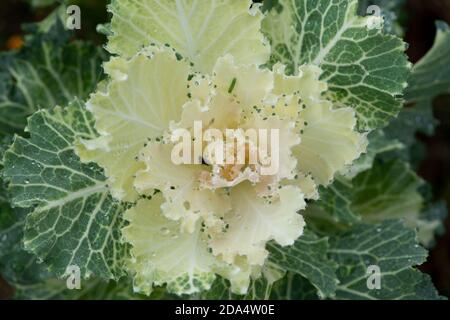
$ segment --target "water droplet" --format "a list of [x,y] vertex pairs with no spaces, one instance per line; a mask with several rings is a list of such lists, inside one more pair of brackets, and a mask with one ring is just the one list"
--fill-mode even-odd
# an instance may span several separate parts
[[160,231],[162,235],[169,235],[170,231],[168,228],[164,227],[160,229]]

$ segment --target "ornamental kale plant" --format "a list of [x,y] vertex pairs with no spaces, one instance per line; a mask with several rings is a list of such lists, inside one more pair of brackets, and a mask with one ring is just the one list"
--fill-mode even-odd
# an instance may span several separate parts
[[[389,20],[377,15],[361,15],[369,1],[345,0],[277,0],[261,4],[247,0],[112,0],[108,7],[112,21],[97,28],[108,36],[104,49],[86,41],[71,41],[63,3],[43,22],[27,26],[28,35],[21,49],[0,54],[0,180],[0,272],[15,289],[15,297],[27,299],[270,299],[441,299],[429,276],[416,268],[425,261],[437,233],[442,233],[446,204],[432,202],[431,189],[413,170],[416,131],[432,134],[436,123],[431,111],[434,97],[450,91],[450,28],[439,21],[434,46],[415,66],[408,61],[400,24],[395,20],[397,5],[387,8]],[[270,139],[262,139],[262,133],[273,133]],[[76,290],[67,286],[75,278]]]

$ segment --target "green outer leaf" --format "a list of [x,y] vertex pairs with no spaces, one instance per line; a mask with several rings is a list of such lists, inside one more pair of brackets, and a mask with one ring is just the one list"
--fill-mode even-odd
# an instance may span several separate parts
[[[388,220],[375,225],[359,224],[347,231],[330,238],[330,257],[339,264],[337,274],[340,282],[336,294],[336,299],[440,299],[428,276],[411,267],[422,264],[426,259],[428,252],[417,244],[415,232],[404,226],[402,221],[396,220]],[[367,268],[372,265],[378,265],[381,272],[381,289],[370,290],[367,286]]]
[[52,108],[57,105],[65,105],[76,97],[83,100],[94,90],[101,75],[101,64],[104,54],[102,50],[88,43],[76,41],[69,44],[53,35],[59,30],[64,33],[66,31],[58,29],[55,25],[55,29],[48,34],[34,38],[23,50],[17,53],[0,53],[0,133],[21,132],[25,126],[27,117],[42,108]]
[[284,271],[288,271],[301,276],[310,281],[317,290],[320,297],[330,297],[334,295],[338,281],[335,274],[337,266],[332,261],[327,258],[328,242],[328,238],[320,238],[309,230],[305,230],[304,234],[297,240],[293,246],[287,247],[281,247],[271,242],[268,246],[268,250],[270,251],[269,260],[272,264]]
[[377,130],[371,132],[368,136],[369,143],[367,149],[366,153],[354,162],[346,176],[352,178],[356,176],[359,173],[369,169],[372,167],[376,157],[380,155],[394,151],[401,151],[404,149],[404,145],[396,139],[391,139],[387,137],[383,130]]
[[24,251],[22,242],[23,236],[23,230],[25,223],[25,218],[29,211],[25,209],[12,210],[5,205],[0,205],[0,273],[11,285],[22,285],[34,283],[41,281],[46,278],[49,274],[43,265],[39,265],[35,256]]
[[[398,160],[392,160],[385,162],[378,159],[372,168],[358,174],[353,180],[337,179],[330,187],[321,190],[320,200],[314,204],[326,211],[329,217],[322,214],[322,218],[332,218],[334,222],[350,225],[361,220],[370,223],[376,223],[388,219],[403,218],[407,226],[418,229],[419,241],[428,248],[433,242],[435,233],[442,229],[442,221],[445,217],[446,207],[441,203],[433,204],[430,200],[426,202],[421,191],[425,186],[425,182],[412,171],[408,164]],[[306,215],[311,217],[318,218],[318,212],[311,210],[315,206],[310,206]]]
[[360,217],[354,213],[351,209],[351,200],[353,188],[352,181],[348,180],[344,178],[337,178],[329,187],[320,187],[320,201],[317,202],[318,205],[332,216],[335,221],[340,222],[348,223],[350,224],[359,221]]
[[5,152],[11,143],[12,139],[12,137],[8,135],[2,138],[0,136],[0,204],[1,206],[4,202],[5,204],[8,202],[8,198],[4,183],[2,179],[3,161],[4,152]]
[[117,278],[124,274],[123,265],[127,255],[126,246],[122,244],[120,230],[124,223],[121,216],[124,207],[110,196],[102,170],[96,164],[82,164],[74,152],[73,142],[78,138],[92,138],[96,136],[91,115],[77,102],[64,109],[57,107],[51,111],[43,110],[37,112],[29,120],[28,129],[32,137],[28,139],[17,137],[5,156],[5,169],[4,174],[9,186],[12,204],[19,207],[35,207],[34,211],[27,217],[25,232],[25,248],[39,256],[57,276],[63,276],[68,265],[79,265],[83,276],[88,276],[92,273],[105,278]]
[[228,281],[222,278],[218,278],[209,290],[195,298],[210,300],[285,300],[318,300],[317,290],[310,282],[296,273],[288,272],[283,278],[273,283],[269,282],[265,277],[261,277],[251,282],[248,292],[245,296],[240,296],[232,293]]
[[450,93],[450,79],[449,75],[450,71],[450,27],[443,22],[437,22],[437,33],[434,44],[431,50],[414,66],[411,77],[409,81],[409,87],[406,93],[407,102],[421,103],[426,102],[431,103],[433,98],[443,93]]
[[[355,181],[351,180],[359,173],[369,170],[373,166],[376,156],[395,150],[399,150],[403,148],[402,144],[396,140],[391,140],[387,138],[382,130],[377,130],[371,132],[368,136],[369,144],[366,153],[361,156],[349,169],[344,176],[337,177],[333,183],[326,188],[322,187],[320,190],[320,199],[316,204],[329,213],[336,222],[342,222],[347,224],[351,224],[357,222],[361,219],[358,212],[353,212],[352,207],[351,208],[354,194],[354,185]],[[359,186],[355,186],[357,190]]]
[[263,22],[263,29],[272,42],[272,53],[271,64],[281,62],[287,65],[287,72],[296,73],[300,65],[312,63],[321,67],[324,72],[321,79],[329,85],[328,96],[339,106],[351,106],[356,110],[359,120],[359,128],[364,131],[386,126],[390,120],[396,116],[404,103],[401,98],[409,72],[410,65],[404,52],[406,46],[401,39],[391,35],[385,35],[381,29],[367,29],[368,19],[356,16],[358,0],[279,0],[283,7],[281,14],[273,9]]
[[[125,278],[117,283],[113,281],[105,282],[97,278],[91,278],[81,282],[82,290],[71,290],[67,289],[66,280],[59,280],[53,275],[46,270],[45,264],[38,262],[36,256],[25,251],[22,242],[25,219],[30,210],[26,209],[19,209],[13,210],[6,207],[0,206],[0,274],[15,288],[14,299],[66,299],[70,300],[81,299],[93,299],[97,300],[102,299],[109,300],[122,299],[131,300],[149,298],[133,293],[131,279]],[[161,289],[152,295],[151,299],[162,297],[167,298],[168,296],[161,295]]]
[[425,186],[425,182],[412,171],[407,163],[397,160],[393,160],[386,163],[376,162],[372,169],[360,174],[353,180],[354,186],[352,193],[352,201],[351,208],[356,214],[361,215],[364,221],[371,222],[376,222],[388,219],[392,219],[401,218],[405,220],[407,226],[418,229],[420,243],[428,247],[433,243],[435,233],[442,225],[442,221],[445,215],[441,214],[447,209],[438,204],[432,205],[428,203],[425,209],[425,200],[420,191]]
[[175,297],[166,294],[162,287],[153,293],[151,297],[144,296],[134,293],[131,283],[131,279],[127,278],[123,278],[117,282],[113,281],[106,282],[98,278],[91,278],[85,281],[82,281],[80,290],[69,290],[66,285],[66,281],[49,278],[45,281],[24,285],[20,284],[15,287],[15,293],[13,298],[17,299],[36,300],[150,300],[175,299]]
[[203,300],[266,300],[270,298],[272,290],[272,285],[263,277],[251,281],[247,294],[242,296],[232,293],[229,282],[225,278],[218,277],[209,290],[202,293],[196,297]]
[[432,135],[438,122],[433,115],[433,101],[438,95],[450,93],[450,27],[442,22],[437,22],[437,33],[433,47],[414,67],[409,82],[409,87],[406,92],[406,98],[407,102],[410,106],[403,109],[398,119],[394,120],[387,130],[389,137],[396,137],[409,147],[415,143],[415,133],[419,131],[428,135]]
[[418,217],[423,205],[423,199],[418,189],[425,183],[410,168],[407,164],[400,161],[392,161],[385,164],[377,162],[372,169],[360,174],[353,180],[354,188],[353,192],[352,209],[354,212],[362,216],[365,220],[372,221],[378,221],[387,219],[402,218],[411,218]]
[[297,274],[290,272],[288,272],[284,278],[277,282],[273,284],[272,290],[271,299],[284,300],[315,300],[319,299],[317,294],[317,290],[309,281]]

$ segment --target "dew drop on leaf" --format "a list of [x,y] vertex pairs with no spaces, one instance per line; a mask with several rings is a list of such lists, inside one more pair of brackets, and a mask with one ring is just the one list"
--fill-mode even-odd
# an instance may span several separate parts
[[170,230],[168,228],[164,227],[163,226],[160,231],[162,235],[166,235],[165,236],[170,234]]

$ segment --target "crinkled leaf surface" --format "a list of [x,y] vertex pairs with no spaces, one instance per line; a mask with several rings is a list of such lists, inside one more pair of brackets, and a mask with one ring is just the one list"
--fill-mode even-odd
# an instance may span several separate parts
[[414,67],[409,82],[409,86],[406,92],[406,98],[408,106],[404,108],[400,114],[398,119],[394,120],[387,130],[389,137],[394,137],[400,140],[407,145],[412,145],[415,141],[415,133],[419,131],[429,135],[433,134],[437,121],[434,119],[432,106],[434,98],[442,94],[446,94],[450,93],[450,27],[442,22],[437,22],[437,33],[433,47]]
[[36,255],[26,252],[23,246],[23,231],[25,224],[25,219],[30,210],[26,209],[18,209],[12,210],[2,206],[0,209],[0,272],[3,278],[7,280],[9,284],[14,285],[14,299],[36,299],[43,300],[54,299],[77,300],[81,299],[106,300],[117,300],[156,299],[160,298],[171,299],[175,297],[167,295],[161,287],[153,293],[151,297],[147,297],[133,293],[131,281],[129,278],[124,278],[117,282],[113,281],[106,282],[98,278],[91,278],[81,281],[81,290],[73,290],[67,289],[66,280],[58,280],[54,275],[47,271],[45,264],[39,263]]
[[108,50],[112,53],[127,57],[132,56],[142,48],[153,43],[160,45],[168,44],[184,57],[194,63],[197,70],[204,72],[210,72],[218,58],[228,53],[232,54],[239,63],[262,64],[267,60],[270,50],[264,40],[263,35],[259,32],[263,16],[255,4],[251,10],[252,0],[216,0],[212,1],[188,0],[113,0],[108,10],[113,14],[111,25],[112,35],[109,39]]
[[76,151],[82,160],[87,162],[92,161],[103,167],[111,182],[111,191],[116,198],[126,201],[136,201],[138,195],[133,186],[133,177],[138,170],[142,169],[142,164],[135,160],[138,153],[150,139],[154,139],[162,135],[171,122],[179,119],[183,104],[188,100],[187,79],[189,75],[189,63],[184,60],[178,61],[171,50],[161,50],[154,54],[154,58],[150,59],[145,55],[140,55],[128,60],[120,58],[114,58],[105,65],[106,73],[111,76],[105,91],[100,90],[92,94],[87,104],[87,108],[92,111],[96,121],[95,126],[101,136],[97,141],[88,141]]
[[[26,124],[26,118],[39,109],[49,109],[59,105],[64,105],[76,98],[84,99],[92,92],[100,78],[101,74],[100,66],[103,54],[100,48],[84,42],[78,41],[66,43],[55,35],[47,34],[32,41],[19,52],[15,53],[0,53],[0,133],[22,131]],[[51,33],[64,32],[64,30],[55,28]],[[60,38],[66,37],[63,33]]]
[[229,287],[229,283],[222,278],[217,279],[209,290],[200,295],[199,298],[203,299],[220,300],[265,300],[269,299],[276,300],[318,300],[317,290],[310,282],[297,273],[291,272],[287,272],[287,274],[281,279],[274,283],[268,280],[264,277],[259,278],[251,282],[248,292],[245,296],[240,296],[232,293]]
[[94,164],[82,164],[74,152],[73,142],[78,138],[92,138],[96,136],[93,127],[93,119],[77,102],[66,108],[56,108],[51,111],[42,110],[34,114],[29,120],[28,129],[32,138],[28,139],[16,137],[14,143],[5,154],[5,164],[4,176],[8,183],[13,205],[19,207],[34,207],[34,211],[27,217],[25,229],[25,249],[34,253],[48,265],[51,271],[61,277],[65,272],[68,265],[78,265],[84,276],[95,274],[105,278],[117,278],[123,274],[123,262],[127,255],[126,246],[121,243],[120,227],[124,224],[121,218],[122,206],[110,196],[102,170]]
[[287,275],[278,281],[268,280],[272,278],[265,273],[262,277],[252,281],[246,296],[241,296],[232,294],[227,281],[221,278],[217,279],[209,291],[200,296],[203,298],[210,299],[248,299],[252,300],[257,299],[263,300],[268,299],[286,299],[290,300],[303,299],[316,299],[319,297],[333,297],[338,283],[335,272],[338,266],[326,256],[329,247],[327,238],[321,238],[308,229],[306,229],[303,235],[293,245],[286,248],[270,242],[266,248],[270,251],[268,266],[276,272]]
[[367,130],[386,126],[390,120],[398,114],[403,102],[401,98],[409,72],[410,65],[404,52],[405,46],[401,39],[391,35],[385,35],[381,28],[368,28],[377,21],[372,17],[364,18],[357,16],[358,0],[280,0],[283,10],[272,10],[263,22],[263,30],[271,41],[272,47],[271,63],[281,62],[287,65],[287,72],[297,73],[300,65],[310,63],[320,66],[324,71],[321,78],[329,85],[328,96],[339,106],[351,106],[357,111],[360,129]]
[[272,243],[268,247],[270,252],[269,261],[284,271],[288,271],[308,279],[317,290],[320,297],[329,297],[334,295],[336,288],[338,282],[335,273],[337,267],[333,261],[329,260],[327,256],[328,244],[328,239],[319,237],[310,230],[305,230],[305,232],[291,247],[281,247]]
[[252,281],[249,287],[246,295],[241,295],[233,294],[230,289],[230,285],[228,281],[222,278],[218,278],[213,284],[209,290],[204,292],[197,297],[201,299],[212,300],[266,300],[270,298],[272,291],[272,285],[263,277],[260,278]]
[[98,278],[92,278],[81,282],[81,290],[73,290],[67,289],[67,285],[65,280],[58,280],[54,278],[49,278],[44,281],[31,284],[21,285],[15,285],[14,299],[39,300],[133,300],[156,299],[174,299],[173,296],[166,295],[162,289],[158,290],[152,297],[148,297],[133,293],[131,282],[130,278],[124,278],[118,282],[112,281],[106,282]]
[[367,220],[380,220],[407,217],[413,217],[418,215],[422,207],[423,201],[418,189],[424,182],[411,170],[407,164],[400,161],[393,161],[386,164],[378,163],[371,169],[360,174],[353,180],[354,188],[353,193],[352,210],[363,216]]
[[361,182],[360,180],[356,181],[351,179],[359,173],[369,170],[372,166],[376,156],[395,150],[399,150],[404,147],[399,141],[388,139],[382,130],[378,130],[371,132],[368,136],[369,144],[366,153],[361,156],[347,171],[344,176],[337,177],[331,185],[325,188],[322,187],[320,191],[320,199],[317,203],[320,207],[330,214],[335,221],[346,223],[354,223],[360,220],[359,212],[353,212],[352,203],[355,191],[353,189],[364,188],[364,186],[353,185]]
[[285,300],[315,300],[319,299],[317,293],[317,289],[307,280],[298,274],[299,273],[288,272],[284,278],[277,282],[273,284],[271,294],[271,299]]
[[161,286],[167,284],[167,290],[172,293],[180,295],[184,294],[188,295],[209,289],[215,278],[212,268],[215,262],[202,239],[199,224],[194,233],[181,233],[179,224],[164,217],[159,211],[162,203],[162,197],[159,192],[152,200],[140,200],[136,206],[126,211],[125,217],[130,223],[123,231],[124,239],[132,245],[131,253],[132,257],[129,268],[134,274],[133,282],[135,290],[148,295],[152,292],[153,284]]
[[398,160],[383,163],[378,161],[374,164],[373,168],[358,175],[353,181],[354,187],[352,191],[352,199],[351,210],[362,217],[366,221],[374,222],[389,219],[400,218],[405,219],[406,225],[413,228],[417,228],[420,242],[428,246],[433,241],[435,232],[442,226],[442,221],[445,216],[446,207],[438,203],[434,204],[430,203],[425,207],[425,200],[420,191],[425,185],[425,182],[412,171],[408,164]]
[[0,139],[0,204],[7,204],[8,200],[6,189],[2,179],[3,159],[4,152],[6,151],[10,144],[12,140],[11,136],[8,135]]
[[[428,252],[417,244],[415,231],[404,226],[402,221],[388,220],[375,225],[359,224],[347,231],[330,238],[330,256],[339,265],[337,273],[340,282],[337,288],[336,297],[338,299],[440,299],[432,283],[430,277],[411,267],[422,264],[426,259]],[[368,266],[379,266],[381,274],[381,288],[370,290],[367,285],[368,276],[367,271]]]
[[331,185],[325,188],[321,188],[320,193],[320,200],[316,203],[329,214],[335,221],[339,221],[347,223],[353,223],[358,221],[361,218],[351,210],[351,206],[353,187],[352,181],[341,177],[334,181]]
[[30,212],[26,209],[18,209],[14,210],[4,205],[0,205],[0,271],[2,276],[11,284],[17,287],[36,283],[42,281],[47,278],[49,274],[43,265],[37,263],[37,256],[28,253],[24,250],[22,241],[26,215]]
[[369,143],[365,154],[364,154],[358,159],[353,163],[349,170],[345,175],[346,177],[351,178],[355,177],[357,174],[370,169],[373,165],[375,159],[378,155],[382,155],[394,151],[403,151],[405,147],[401,142],[396,139],[387,137],[383,130],[377,130],[371,132],[368,136]]

